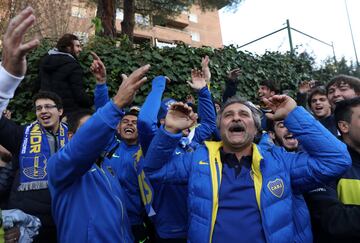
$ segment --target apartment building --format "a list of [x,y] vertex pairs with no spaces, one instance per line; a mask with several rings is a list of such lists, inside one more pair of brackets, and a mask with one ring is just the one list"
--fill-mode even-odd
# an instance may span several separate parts
[[[180,15],[169,20],[166,24],[160,25],[155,25],[151,23],[150,19],[139,14],[135,15],[136,26],[134,32],[134,43],[148,42],[157,46],[171,46],[180,42],[196,47],[207,46],[218,48],[222,47],[222,41],[220,23],[218,11],[212,11],[202,12],[199,7],[193,6],[188,12],[184,12]],[[24,1],[10,0],[1,0],[0,17],[1,22],[0,25],[2,32],[7,24],[8,16],[5,16],[9,5],[15,6],[15,9],[21,9],[25,6],[29,5],[34,7],[38,19],[33,30],[39,37],[44,37],[57,39],[66,32],[74,33],[78,36],[85,42],[96,33],[91,20],[96,16],[96,5],[83,0],[28,0]],[[116,29],[120,34],[121,28],[121,22],[123,18],[123,12],[119,8],[116,13]],[[0,33],[1,38],[3,33]]]
[[[195,47],[206,46],[217,48],[223,47],[222,41],[220,23],[218,11],[212,11],[202,12],[200,8],[194,5],[188,12],[184,12],[180,15],[170,20],[164,25],[153,25],[148,17],[144,17],[140,14],[136,14],[135,17],[136,26],[134,32],[134,42],[142,42],[147,41],[158,46],[170,46],[180,42],[188,44]],[[73,2],[71,9],[71,15],[68,28],[69,31],[79,36],[85,41],[91,36],[94,35],[95,30],[92,26],[91,20],[96,16],[96,7],[80,2]],[[116,13],[116,27],[117,31],[121,32],[121,22],[123,18],[123,12],[119,8]]]

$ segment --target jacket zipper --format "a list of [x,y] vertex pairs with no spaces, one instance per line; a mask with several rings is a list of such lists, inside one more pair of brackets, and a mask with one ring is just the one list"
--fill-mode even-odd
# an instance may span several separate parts
[[[119,202],[121,209],[121,220],[123,223],[124,219],[124,211],[122,201],[115,195],[114,194],[115,199]],[[109,185],[111,192],[113,192],[113,190],[110,182],[101,164],[99,167]],[[121,223],[121,228],[120,226],[121,234],[122,235],[125,237],[124,230],[124,225],[125,224]]]

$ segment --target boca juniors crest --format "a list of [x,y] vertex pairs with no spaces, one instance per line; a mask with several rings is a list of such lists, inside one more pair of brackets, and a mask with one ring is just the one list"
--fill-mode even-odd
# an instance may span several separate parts
[[267,186],[271,193],[275,196],[279,198],[281,198],[284,192],[284,184],[282,179],[278,178],[274,179],[276,180],[270,181],[268,182]]

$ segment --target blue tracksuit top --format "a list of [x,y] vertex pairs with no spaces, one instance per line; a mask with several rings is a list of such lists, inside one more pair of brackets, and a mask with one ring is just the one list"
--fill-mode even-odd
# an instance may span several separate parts
[[[304,152],[294,153],[288,153],[282,148],[275,146],[264,150],[259,146],[252,144],[252,162],[251,167],[254,177],[254,186],[257,205],[261,213],[262,226],[266,240],[268,243],[312,242],[312,237],[309,213],[301,194],[329,182],[344,173],[351,164],[351,160],[344,144],[335,137],[308,113],[302,107],[298,107],[289,113],[284,122],[286,126],[302,144]],[[146,155],[144,169],[150,177],[165,183],[188,183],[189,226],[188,235],[188,242],[204,243],[211,242],[219,204],[219,193],[222,177],[222,165],[220,155],[220,150],[223,145],[222,142],[205,142],[205,146],[201,145],[194,151],[180,154],[173,154],[181,137],[181,134],[170,134],[162,127],[153,139]]]
[[[110,149],[119,144],[119,146],[113,155],[111,159],[105,158],[105,163],[110,164],[115,171],[122,187],[123,188],[127,211],[129,219],[131,225],[138,225],[143,223],[143,218],[145,214],[145,210],[141,198],[138,180],[138,176],[136,171],[135,162],[135,154],[140,150],[140,144],[132,145],[128,145],[120,140],[114,139],[110,142],[111,146],[108,146]],[[94,97],[94,102],[97,109],[101,107],[108,102],[109,98],[108,93],[108,89],[106,84],[97,84],[95,88]]]
[[111,101],[101,108],[82,126],[78,130],[69,143],[50,158],[48,162],[49,184],[49,188],[52,198],[52,213],[57,227],[58,241],[63,243],[82,242],[132,242],[132,237],[130,229],[121,187],[118,180],[110,166],[103,163],[99,166],[94,163],[105,148],[114,135],[117,123],[123,115],[122,111],[116,107],[112,101]]
[[140,148],[139,144],[133,145],[127,145],[125,142],[119,141],[120,144],[118,148],[112,156],[111,159],[106,159],[106,163],[111,165],[114,170],[125,193],[125,199],[128,217],[131,225],[138,225],[143,223],[143,218],[145,214],[144,206],[141,200],[140,189],[139,190],[138,178],[135,165],[136,161],[135,157]]
[[[154,191],[153,207],[157,215],[152,218],[157,232],[161,238],[186,238],[188,225],[187,210],[187,188],[186,184],[168,185],[161,183],[157,183],[156,180],[151,181]],[[158,130],[157,123],[157,116],[160,108],[162,96],[165,89],[166,81],[164,76],[159,76],[152,80],[152,90],[148,95],[140,111],[138,119],[138,124],[139,140],[144,154],[145,154],[152,139],[156,134]],[[210,92],[206,86],[198,92],[198,114],[201,120],[201,124],[195,128],[195,133],[191,144],[183,148],[180,144],[174,153],[183,153],[187,150],[197,146],[198,143],[202,143],[206,139],[210,138],[213,131],[216,127],[216,116]]]

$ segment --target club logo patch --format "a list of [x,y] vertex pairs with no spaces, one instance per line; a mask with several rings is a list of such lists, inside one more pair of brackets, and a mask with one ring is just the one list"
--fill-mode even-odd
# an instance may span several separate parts
[[284,184],[282,179],[277,178],[273,181],[269,181],[267,185],[268,188],[273,195],[279,198],[281,198],[283,194],[284,190]]

